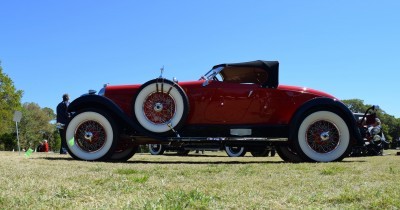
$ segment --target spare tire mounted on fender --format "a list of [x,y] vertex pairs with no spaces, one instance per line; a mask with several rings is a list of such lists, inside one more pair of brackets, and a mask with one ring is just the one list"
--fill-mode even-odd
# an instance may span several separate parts
[[186,120],[189,112],[189,105],[188,98],[183,89],[176,83],[166,79],[161,78],[157,79],[151,80],[141,86],[138,91],[133,100],[133,115],[136,120],[144,129],[153,134],[163,135],[167,135],[172,133],[171,127],[176,130],[182,127]]

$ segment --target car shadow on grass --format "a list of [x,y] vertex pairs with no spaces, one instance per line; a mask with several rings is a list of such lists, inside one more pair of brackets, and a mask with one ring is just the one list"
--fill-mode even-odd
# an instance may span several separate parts
[[[171,160],[173,161],[165,160],[166,161],[160,160],[136,160],[133,158],[127,161],[84,161],[86,162],[96,162],[115,163],[138,164],[163,164],[167,165],[174,164],[178,164],[201,165],[216,165],[229,164],[235,165],[258,164],[297,164],[308,163],[306,162],[297,163],[282,161],[284,160],[256,160],[252,161],[246,160],[237,160],[209,161],[204,161],[182,160]],[[82,161],[84,160],[76,160],[71,157],[38,157],[37,159],[42,159],[54,161],[60,160],[67,161]],[[362,160],[344,160],[340,163],[362,163],[368,161]],[[197,157],[192,155],[189,157]],[[199,155],[199,157],[205,157],[200,155]],[[189,156],[185,156],[181,158],[188,157]],[[254,157],[248,157],[249,159]],[[214,156],[217,157],[222,157],[220,156]],[[243,158],[247,159],[246,157]],[[209,157],[211,156],[206,156]],[[323,164],[325,163],[320,163]]]
[[75,161],[75,159],[69,156],[65,157],[66,156],[62,157],[41,157],[34,158],[32,159],[37,159],[52,160],[58,160],[71,161]]
[[[262,161],[242,161],[238,160],[226,161],[207,161],[179,160],[175,160],[171,161],[167,160],[163,161],[164,160],[136,160],[133,158],[127,161],[84,161],[87,162],[113,162],[117,163],[136,164],[199,164],[197,165],[205,164],[210,165],[208,164],[213,164],[217,165],[222,164],[262,164],[269,163],[267,164],[287,163],[285,162],[280,160],[274,161],[268,161],[270,160]],[[60,160],[67,161],[81,161],[79,160],[75,160],[74,158],[70,157],[39,157],[34,159],[42,159],[54,161]],[[220,156],[214,156],[217,157],[222,157]],[[195,156],[191,156],[189,157],[193,157]],[[206,156],[209,157],[211,156]]]
[[174,164],[180,164],[199,165],[220,165],[224,164],[225,165],[230,164],[235,165],[239,164],[243,165],[248,164],[279,164],[286,163],[283,161],[158,161],[160,160],[155,161],[135,160],[128,160],[128,161],[124,163],[131,164],[167,164],[165,165]]
[[223,157],[225,156],[215,155],[210,155],[206,154],[208,155],[202,154],[193,154],[185,155],[169,154],[163,154],[162,156],[178,157]]
[[[155,161],[148,160],[150,161],[144,160],[130,160],[121,163],[134,164],[176,164],[205,165],[215,165],[228,164],[236,165],[257,164],[297,164],[308,163],[306,162],[299,163],[287,162],[282,160],[272,161],[165,161],[153,160]],[[359,160],[361,161],[343,161],[340,163],[360,163],[365,162],[367,161],[363,161]]]

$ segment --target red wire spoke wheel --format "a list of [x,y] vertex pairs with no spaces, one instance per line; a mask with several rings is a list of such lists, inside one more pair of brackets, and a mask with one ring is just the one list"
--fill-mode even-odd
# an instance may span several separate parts
[[328,153],[333,151],[339,146],[340,140],[340,134],[338,129],[335,124],[332,123],[328,121],[322,120],[321,121],[317,121],[310,125],[307,130],[306,133],[306,137],[308,146],[315,151],[319,153]]
[[169,135],[173,133],[171,127],[175,130],[177,130],[182,127],[186,120],[189,112],[189,105],[187,96],[182,88],[178,84],[168,80],[160,78],[160,79],[151,80],[141,86],[134,98],[133,103],[133,114],[134,118],[144,129],[153,134],[164,135]]
[[303,157],[307,160],[319,162],[328,162],[340,160],[346,156],[350,148],[350,133],[347,124],[341,116],[334,112],[330,111],[315,111],[304,118],[301,122],[297,130],[296,140],[295,138],[296,149],[299,155]]
[[95,152],[100,150],[104,145],[106,141],[106,137],[107,137],[106,131],[102,125],[99,122],[91,120],[89,120],[81,123],[77,128],[74,137],[75,141],[81,149],[87,152]]
[[70,155],[76,159],[85,160],[107,160],[113,153],[118,143],[118,133],[114,121],[106,112],[94,109],[87,109],[76,113],[68,124],[66,130],[66,139],[68,147],[67,148]]
[[163,124],[169,122],[174,116],[176,111],[175,108],[176,108],[175,101],[169,94],[162,92],[155,92],[147,97],[144,102],[143,106],[143,110],[144,114],[147,119],[155,124]]

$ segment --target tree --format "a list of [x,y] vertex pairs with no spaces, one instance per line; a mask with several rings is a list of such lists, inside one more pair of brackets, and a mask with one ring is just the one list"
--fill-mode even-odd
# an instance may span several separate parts
[[55,113],[49,108],[45,108],[41,109],[38,104],[31,102],[33,103],[24,103],[22,113],[23,113],[23,117],[20,124],[20,137],[21,147],[26,149],[29,148],[35,148],[39,143],[45,139],[51,144],[49,145],[54,145],[54,134],[55,126],[49,122],[54,119]]
[[364,101],[359,99],[350,99],[346,100],[342,100],[343,103],[346,104],[349,109],[354,113],[364,113],[367,109],[369,106],[364,104]]
[[[382,129],[384,134],[386,138],[389,142],[393,142],[393,139],[395,139],[399,138],[400,130],[400,118],[397,119],[393,116],[388,114],[383,110],[378,110],[377,113],[377,117],[381,120],[382,124]],[[357,113],[362,113],[366,111],[371,105],[366,105],[363,100],[357,99],[350,99],[346,100],[342,100],[343,103],[346,104],[351,111]]]
[[12,118],[13,120],[13,114],[15,110],[20,110],[21,108],[21,99],[23,94],[23,90],[17,90],[14,86],[13,81],[4,73],[2,68],[0,64],[0,134],[7,133],[11,131],[13,127]]
[[16,137],[16,133],[5,133],[0,136],[0,137],[2,144],[0,144],[0,150],[3,150],[10,151],[14,149],[16,149],[17,141]]
[[55,120],[56,119],[56,115],[52,109],[47,107],[43,108],[42,111],[46,113],[52,120]]
[[10,147],[10,141],[12,141],[11,137],[15,129],[15,125],[12,120],[13,120],[13,115],[16,110],[21,110],[21,99],[23,94],[23,90],[16,90],[12,80],[8,76],[7,74],[3,73],[3,70],[1,66],[1,61],[0,64],[0,149],[6,149]]

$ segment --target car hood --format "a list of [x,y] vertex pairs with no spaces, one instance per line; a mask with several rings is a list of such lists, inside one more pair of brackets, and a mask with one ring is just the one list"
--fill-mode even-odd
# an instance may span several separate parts
[[309,94],[321,97],[325,97],[330,98],[337,100],[340,100],[338,99],[332,95],[324,92],[309,88],[305,87],[294,86],[286,85],[279,85],[277,89],[285,91],[288,91],[302,93]]

